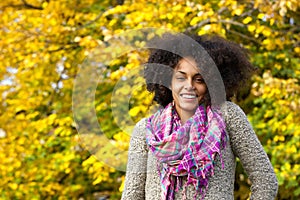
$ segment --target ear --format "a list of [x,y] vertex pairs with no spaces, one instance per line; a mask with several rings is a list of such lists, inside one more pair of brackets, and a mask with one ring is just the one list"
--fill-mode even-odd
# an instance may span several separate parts
[[168,87],[168,90],[169,88],[172,92],[172,84],[170,83]]
[[171,69],[173,70],[172,73],[170,77],[169,84],[168,88],[172,91],[172,82],[175,75],[175,69]]
[[172,92],[172,77],[171,80],[168,87]]

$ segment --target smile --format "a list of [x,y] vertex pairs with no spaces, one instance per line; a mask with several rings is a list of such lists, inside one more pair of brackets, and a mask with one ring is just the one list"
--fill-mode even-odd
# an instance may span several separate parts
[[194,99],[198,97],[196,94],[180,94],[181,97],[188,99]]

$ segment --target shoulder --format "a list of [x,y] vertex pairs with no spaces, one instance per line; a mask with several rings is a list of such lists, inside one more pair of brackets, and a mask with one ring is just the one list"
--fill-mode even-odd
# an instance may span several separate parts
[[146,124],[148,119],[149,118],[142,118],[141,120],[137,122],[135,126],[133,131],[132,136],[137,136],[142,134],[140,133],[145,133]]
[[230,113],[233,113],[242,111],[241,107],[235,103],[230,101],[226,101],[222,106],[222,110],[223,108],[226,112]]
[[222,105],[221,109],[223,116],[224,119],[228,128],[230,127],[239,128],[244,127],[249,125],[249,122],[247,117],[245,113],[240,106],[232,102],[228,101],[227,101]]
[[131,135],[131,143],[135,141],[138,141],[143,142],[147,139],[145,139],[146,129],[147,118],[143,118],[139,121],[138,121],[134,127],[134,128]]
[[143,118],[137,122],[135,126],[136,128],[145,127],[148,120],[148,118]]
[[234,117],[238,115],[245,115],[245,114],[241,107],[233,102],[229,101],[227,101],[222,105],[221,109],[222,113],[225,118],[229,118]]

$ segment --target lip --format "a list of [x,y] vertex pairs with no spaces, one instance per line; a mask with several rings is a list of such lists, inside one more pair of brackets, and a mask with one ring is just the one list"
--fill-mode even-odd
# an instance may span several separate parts
[[183,93],[179,95],[181,98],[193,100],[193,99],[197,99],[198,97],[198,95],[193,93]]

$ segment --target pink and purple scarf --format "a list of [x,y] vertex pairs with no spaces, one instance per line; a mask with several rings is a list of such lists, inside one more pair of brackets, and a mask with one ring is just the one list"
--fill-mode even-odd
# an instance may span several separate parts
[[[187,185],[193,185],[196,191],[195,198],[200,194],[204,198],[208,183],[209,177],[213,175],[214,166],[216,155],[219,155],[223,166],[223,162],[221,156],[221,149],[224,148],[227,141],[224,121],[218,109],[212,110],[210,106],[200,105],[196,110],[195,114],[183,125],[181,125],[179,117],[175,109],[174,105],[171,103],[164,108],[158,111],[148,119],[146,131],[146,141],[149,147],[159,162],[159,171],[160,175],[162,192],[161,196],[161,200],[174,200],[175,194],[179,189],[183,189],[183,199],[186,199],[186,189]],[[182,185],[183,177],[187,178],[186,183]]]

